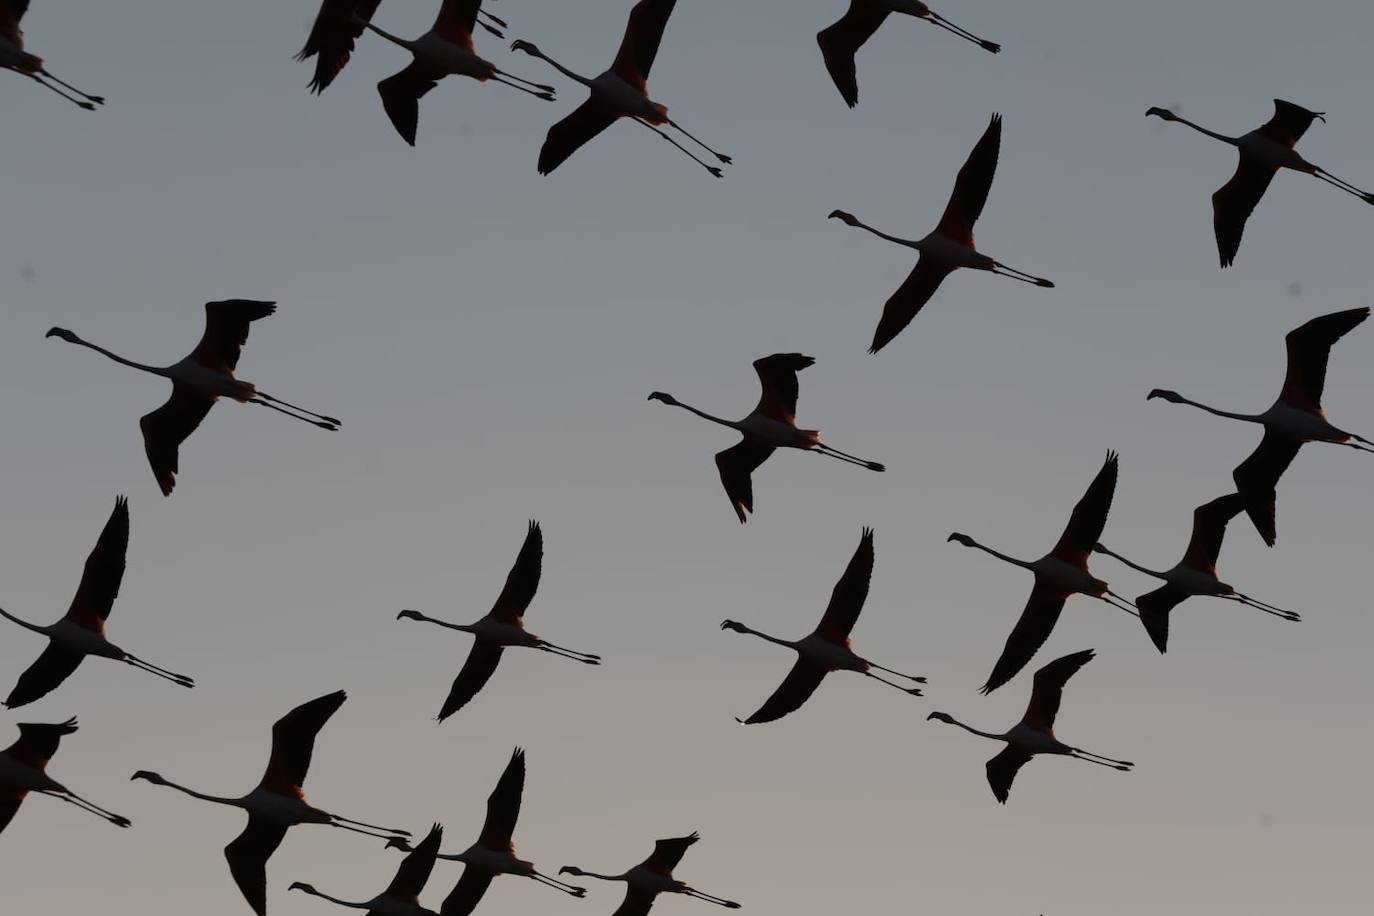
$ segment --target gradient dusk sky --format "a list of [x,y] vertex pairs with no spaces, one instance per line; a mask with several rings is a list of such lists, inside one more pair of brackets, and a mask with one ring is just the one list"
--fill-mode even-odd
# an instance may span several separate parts
[[[0,879],[7,913],[247,916],[221,855],[245,817],[128,778],[142,768],[213,794],[243,794],[262,774],[272,721],[300,702],[343,687],[351,697],[321,734],[307,788],[311,801],[349,817],[421,831],[440,820],[449,852],[476,839],[488,794],[516,744],[530,754],[518,850],[548,872],[568,863],[616,873],[642,860],[656,838],[701,831],[678,875],[758,916],[925,913],[959,916],[1366,914],[1371,836],[1371,455],[1309,445],[1280,484],[1276,549],[1238,518],[1220,557],[1222,579],[1306,618],[1292,625],[1225,602],[1194,599],[1177,610],[1166,657],[1126,615],[1076,597],[1034,665],[1089,646],[1099,654],[1067,687],[1057,730],[1066,741],[1138,763],[1132,774],[1046,757],[1025,767],[1005,808],[991,798],[982,767],[998,746],[925,719],[935,709],[991,731],[1010,727],[1024,710],[1032,668],[986,699],[977,694],[1030,590],[1030,575],[945,541],[956,530],[1028,559],[1050,548],[1109,447],[1123,457],[1106,543],[1148,567],[1172,566],[1185,548],[1193,507],[1225,492],[1259,430],[1144,397],[1158,385],[1233,411],[1262,411],[1281,387],[1285,333],[1315,315],[1369,304],[1374,208],[1304,175],[1280,174],[1251,220],[1234,269],[1218,270],[1208,198],[1234,171],[1235,151],[1144,112],[1165,105],[1222,133],[1241,134],[1269,119],[1275,95],[1329,114],[1302,139],[1303,155],[1356,185],[1374,186],[1373,5],[1364,0],[949,1],[937,10],[1005,48],[995,57],[926,24],[894,16],[859,53],[860,106],[848,111],[826,74],[814,39],[848,0],[680,0],[655,64],[650,93],[736,164],[716,181],[638,126],[617,123],[547,178],[534,172],[543,135],[586,91],[483,32],[476,49],[513,74],[558,85],[558,103],[450,77],[422,101],[418,148],[407,148],[384,117],[374,86],[410,58],[372,35],[321,99],[306,92],[311,66],[294,62],[317,2],[36,1],[24,22],[29,44],[59,77],[110,100],[93,115],[2,72],[0,413],[5,431],[0,496],[0,608],[43,623],[62,615],[117,493],[131,499],[129,563],[109,635],[133,652],[199,680],[191,692],[97,659],[43,701],[0,716],[0,746],[19,722],[81,718],[49,770],[80,793],[134,820],[125,832],[48,798],[32,797],[0,838]],[[165,401],[168,385],[42,335],[58,324],[136,361],[172,363],[200,338],[206,299],[276,299],[278,314],[255,325],[238,370],[267,391],[344,418],[335,434],[233,404],[219,406],[182,449],[178,492],[163,500],[146,465],[136,418]],[[865,352],[884,301],[911,269],[913,253],[825,219],[836,207],[894,235],[920,238],[936,224],[960,166],[995,110],[1005,117],[1000,166],[977,232],[985,252],[1059,284],[1050,291],[970,272],[953,275],[905,333],[875,358]],[[814,626],[865,525],[876,528],[876,572],[854,646],[880,663],[930,677],[925,699],[837,673],[800,712],[772,725],[741,726],[793,663],[787,651],[717,629],[725,617],[792,639]],[[752,359],[794,349],[817,359],[802,375],[798,421],[838,447],[888,463],[884,476],[787,452],[757,472],[755,518],[737,525],[711,460],[734,436],[644,398],[656,388],[717,415],[743,416],[758,399]],[[526,619],[534,633],[606,657],[600,669],[514,650],[476,701],[441,726],[433,718],[471,638],[394,618],[402,607],[468,623],[491,607],[532,517],[545,528],[544,580]],[[367,838],[303,825],[268,863],[270,914],[324,916],[330,904],[285,891],[297,879],[355,901],[384,889],[399,858]],[[631,0],[500,0],[490,8],[564,65],[593,76],[613,59]],[[1374,430],[1374,322],[1335,346],[1325,401],[1333,422],[1369,436]],[[581,902],[507,876],[486,895],[483,916],[607,916],[622,888],[593,881]],[[8,623],[0,627],[0,688],[6,691],[44,642]],[[375,22],[406,37],[430,27],[435,1],[385,0]],[[1094,570],[1130,597],[1155,584],[1105,557]],[[422,900],[437,909],[462,867],[440,862]],[[714,913],[704,902],[666,898],[661,916]]]

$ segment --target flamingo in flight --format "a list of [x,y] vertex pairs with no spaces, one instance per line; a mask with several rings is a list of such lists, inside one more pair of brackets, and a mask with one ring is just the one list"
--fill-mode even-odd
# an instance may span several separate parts
[[455,680],[437,718],[441,722],[466,705],[483,687],[495,671],[506,647],[528,647],[592,665],[600,664],[600,656],[580,652],[547,642],[524,628],[523,617],[538,588],[542,569],[543,541],[542,530],[537,521],[531,521],[524,541],[503,589],[492,608],[485,616],[472,625],[460,625],[429,617],[416,610],[402,610],[397,618],[428,622],[474,635],[475,641],[466,661]]
[[799,641],[778,639],[731,620],[723,621],[721,628],[752,635],[795,651],[799,657],[786,678],[760,709],[741,722],[751,724],[774,721],[800,708],[813,693],[828,672],[842,670],[855,671],[915,696],[923,695],[919,688],[903,686],[874,674],[872,668],[920,684],[926,683],[926,678],[907,675],[868,661],[852,651],[849,635],[861,612],[867,596],[874,562],[873,530],[864,528],[860,543],[842,576],[835,586],[829,603],[816,630]]
[[1132,762],[1105,757],[1063,743],[1055,736],[1053,728],[1061,700],[1064,685],[1077,671],[1094,658],[1094,649],[1074,653],[1052,661],[1037,671],[1034,677],[1031,699],[1021,721],[1003,734],[984,732],[967,725],[942,712],[932,712],[927,718],[955,725],[978,736],[1005,742],[1008,746],[986,763],[987,780],[997,800],[1005,805],[1012,784],[1020,768],[1037,754],[1051,754],[1067,756],[1126,772],[1134,766]]
[[1214,227],[1222,269],[1231,266],[1237,254],[1246,222],[1279,170],[1285,168],[1314,176],[1369,203],[1374,203],[1374,194],[1361,190],[1309,162],[1294,149],[1315,118],[1325,121],[1324,113],[1310,111],[1292,103],[1274,99],[1275,114],[1264,125],[1239,137],[1232,137],[1216,133],[1181,117],[1166,108],[1152,107],[1145,114],[1184,124],[1212,138],[1236,147],[1240,159],[1232,178],[1213,194]]
[[[36,82],[86,110],[95,110],[96,106],[104,104],[105,98],[88,94],[54,76],[45,67],[43,59],[25,51],[20,22],[30,6],[30,0],[0,0],[0,69],[7,69],[29,77]],[[69,96],[63,88],[75,94]]]
[[753,513],[753,492],[751,474],[778,448],[793,448],[827,456],[878,472],[886,471],[884,465],[842,452],[822,442],[819,431],[798,428],[795,424],[796,405],[799,391],[797,373],[815,363],[814,358],[797,353],[780,353],[754,360],[753,365],[761,383],[762,395],[756,408],[742,420],[732,421],[716,417],[683,403],[663,392],[653,392],[647,398],[684,409],[702,418],[738,431],[743,437],[738,444],[715,455],[715,459],[724,488],[741,523],[747,522],[746,512]]
[[299,890],[347,908],[366,909],[373,916],[441,916],[420,905],[418,898],[430,878],[443,833],[442,827],[436,823],[423,840],[402,861],[392,881],[381,894],[365,902],[349,902],[324,894],[309,884],[302,882],[293,882],[287,890]]
[[[375,14],[381,0],[324,0],[305,44],[295,59],[303,62],[312,57],[316,58],[315,73],[309,86],[311,93],[320,94],[331,84],[348,62],[365,27]],[[496,37],[503,38],[507,22],[479,9],[475,23]]]
[[1035,562],[1020,560],[995,551],[960,533],[952,533],[947,540],[979,549],[1004,561],[1031,571],[1036,579],[1030,597],[986,683],[981,689],[985,695],[1005,684],[1027,664],[1047,639],[1057,622],[1067,598],[1074,594],[1088,595],[1139,617],[1125,599],[1110,590],[1107,583],[1093,576],[1087,567],[1089,555],[1101,537],[1113,499],[1118,473],[1118,455],[1109,451],[1102,467],[1073,510],[1066,529],[1053,549]]
[[1140,566],[1099,543],[1093,551],[1111,556],[1133,569],[1166,582],[1162,587],[1136,598],[1135,603],[1146,631],[1161,653],[1166,652],[1170,612],[1190,596],[1212,596],[1235,601],[1289,621],[1301,621],[1300,615],[1264,603],[1240,593],[1217,577],[1215,566],[1228,522],[1243,509],[1243,499],[1233,492],[1195,508],[1190,542],[1182,560],[1168,571],[1156,571]]
[[908,277],[886,302],[869,351],[876,354],[902,331],[933,296],[945,277],[960,267],[990,272],[1046,288],[1054,288],[1053,282],[1014,269],[976,250],[973,229],[986,202],[996,169],[1000,149],[1002,122],[1000,115],[994,114],[987,128],[958,174],[953,192],[937,227],[921,240],[907,240],[888,235],[863,223],[849,212],[833,210],[829,216],[850,226],[863,229],[881,238],[916,250],[920,256],[917,264]]
[[19,723],[20,738],[13,744],[0,753],[0,832],[4,831],[29,793],[33,792],[57,798],[98,816],[117,826],[128,828],[131,824],[128,819],[102,808],[83,798],[46,774],[46,766],[56,752],[63,737],[77,731],[76,718],[57,724]]
[[123,579],[129,531],[128,502],[120,496],[86,562],[77,592],[64,617],[52,625],[41,626],[21,620],[0,609],[0,615],[25,628],[46,636],[50,644],[21,676],[4,704],[11,709],[28,704],[48,694],[69,677],[87,655],[94,655],[116,660],[188,688],[195,686],[192,679],[156,666],[126,652],[106,639],[103,630]]
[[[465,863],[464,873],[441,906],[440,916],[467,916],[477,907],[495,877],[504,874],[517,875],[529,878],[575,897],[583,897],[587,890],[540,873],[532,863],[517,857],[512,836],[520,811],[525,775],[525,752],[517,747],[488,800],[486,818],[479,839],[464,852],[455,854],[438,854],[437,858]],[[409,850],[409,845],[404,839],[394,839],[388,842],[388,847]]]
[[290,711],[273,725],[271,753],[266,771],[256,787],[243,797],[224,797],[205,794],[174,783],[153,772],[140,770],[131,777],[174,789],[199,800],[246,810],[249,819],[243,831],[223,850],[233,879],[258,916],[266,914],[266,863],[284,839],[287,829],[300,824],[321,824],[387,840],[397,836],[410,836],[406,831],[372,825],[333,814],[307,803],[303,789],[318,733],[346,699],[345,691],[338,691],[307,702]]
[[1232,472],[1246,511],[1266,544],[1272,547],[1276,539],[1276,484],[1305,442],[1324,442],[1343,445],[1362,451],[1374,452],[1374,442],[1336,427],[1327,421],[1321,402],[1330,350],[1334,343],[1369,317],[1370,308],[1362,307],[1320,316],[1305,323],[1286,335],[1287,375],[1277,401],[1262,414],[1241,414],[1219,410],[1183,397],[1175,391],[1154,388],[1146,399],[1160,398],[1171,403],[1190,405],[1218,416],[1262,425],[1265,432],[1257,449]]
[[251,383],[237,379],[234,374],[252,322],[275,313],[276,303],[250,300],[224,300],[205,303],[206,328],[193,353],[168,367],[149,366],[128,360],[82,339],[70,330],[54,327],[45,335],[91,349],[120,364],[171,380],[174,388],[168,402],[140,419],[146,454],[163,495],[170,496],[177,482],[179,446],[195,431],[219,397],[260,405],[327,430],[337,430],[342,421],[307,410],[263,392]]
[[646,916],[658,895],[664,893],[682,894],[732,909],[741,908],[739,903],[704,893],[674,878],[672,873],[689,847],[699,841],[699,834],[695,832],[687,836],[657,840],[652,855],[628,871],[618,875],[605,875],[587,871],[575,866],[563,866],[559,872],[606,881],[627,883],[626,896],[613,916]]
[[847,12],[837,21],[817,34],[817,38],[827,70],[848,106],[853,109],[858,103],[858,94],[855,55],[892,13],[906,14],[928,22],[972,42],[993,53],[1000,53],[1001,45],[978,37],[945,19],[920,0],[851,0]]
[[703,161],[658,127],[671,126],[724,164],[730,164],[732,158],[717,152],[689,133],[667,115],[667,107],[650,99],[647,93],[647,79],[659,48],[663,32],[677,0],[641,0],[632,9],[621,45],[611,68],[593,79],[581,76],[548,57],[530,41],[516,40],[511,50],[521,51],[544,60],[564,75],[590,89],[589,99],[550,129],[540,152],[537,169],[540,174],[548,175],[577,150],[622,117],[629,118],[649,128],[716,177],[723,177],[720,169]]

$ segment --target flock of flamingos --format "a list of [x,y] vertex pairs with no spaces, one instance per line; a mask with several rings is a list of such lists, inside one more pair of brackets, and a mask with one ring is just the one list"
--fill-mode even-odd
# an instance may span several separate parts
[[[1028,599],[982,689],[987,694],[1012,680],[1037,655],[1070,596],[1086,595],[1139,618],[1160,653],[1167,649],[1170,612],[1188,597],[1212,595],[1291,622],[1301,618],[1236,590],[1217,576],[1216,563],[1228,523],[1243,511],[1268,546],[1276,541],[1276,484],[1305,442],[1322,442],[1374,453],[1374,442],[1330,424],[1320,406],[1330,349],[1369,317],[1369,307],[1315,317],[1286,335],[1287,369],[1278,399],[1260,414],[1225,412],[1160,388],[1147,396],[1263,427],[1261,443],[1233,472],[1235,490],[1196,508],[1183,557],[1164,571],[1140,566],[1100,543],[1117,481],[1118,458],[1109,452],[1052,549],[1037,560],[1014,559],[957,532],[948,539],[1027,569],[1035,580]],[[518,858],[512,841],[526,775],[524,752],[516,749],[489,799],[486,819],[476,842],[461,853],[441,853],[441,826],[413,845],[408,832],[345,818],[307,802],[302,790],[316,736],[347,697],[340,691],[301,704],[273,724],[269,764],[256,788],[239,798],[208,795],[144,770],[132,776],[206,802],[245,809],[248,825],[224,850],[234,881],[257,914],[266,913],[266,863],[292,825],[321,824],[373,837],[405,853],[394,880],[381,894],[361,903],[338,899],[299,882],[289,888],[382,916],[433,915],[418,900],[437,859],[462,861],[466,870],[438,911],[444,916],[472,913],[496,875],[518,874],[578,898],[587,892]],[[447,75],[469,76],[555,101],[555,87],[518,78],[475,54],[472,38],[477,27],[502,38],[508,23],[480,9],[480,0],[444,0],[433,29],[413,41],[394,36],[370,22],[381,0],[325,0],[299,59],[316,59],[311,91],[324,92],[341,72],[367,29],[411,53],[410,64],[378,85],[384,111],[405,141],[415,143],[420,99]],[[273,314],[275,303],[230,299],[206,304],[205,332],[190,355],[168,366],[137,364],[57,327],[47,335],[97,352],[123,365],[169,379],[171,398],[140,420],[149,464],[164,496],[177,485],[178,451],[220,398],[259,405],[331,431],[342,422],[273,396],[234,375],[252,323]],[[590,79],[571,71],[525,40],[512,45],[589,89],[589,99],[550,128],[536,167],[547,175],[619,118],[646,125],[717,178],[723,173],[666,131],[670,127],[720,165],[731,162],[680,127],[648,93],[646,82],[675,0],[639,0],[610,69]],[[875,354],[893,341],[957,268],[973,268],[1048,289],[1053,283],[1009,266],[975,249],[973,229],[987,199],[998,161],[1002,122],[995,114],[956,178],[952,195],[934,230],[916,241],[890,236],[837,209],[831,217],[918,252],[916,267],[883,307],[870,350]],[[129,531],[129,503],[120,497],[88,559],[74,599],[64,618],[45,626],[0,614],[48,640],[47,647],[19,678],[4,703],[10,709],[33,703],[59,687],[89,655],[115,660],[187,688],[193,680],[129,653],[106,638],[104,627],[122,582]],[[754,510],[752,475],[776,449],[799,449],[881,473],[883,465],[834,448],[816,430],[797,427],[798,373],[815,361],[799,353],[779,353],[754,361],[763,394],[743,420],[724,420],[658,391],[648,397],[739,432],[740,442],[714,456],[724,489],[740,523]],[[815,630],[797,641],[775,637],[726,619],[721,628],[758,637],[796,652],[796,663],[777,690],[743,723],[771,722],[800,709],[830,671],[851,671],[918,697],[925,678],[889,669],[855,653],[848,638],[864,605],[874,562],[873,532],[866,529]],[[1280,169],[1308,174],[1372,204],[1374,197],[1306,160],[1294,147],[1321,114],[1275,99],[1273,116],[1259,128],[1235,137],[1213,132],[1159,107],[1145,114],[1185,125],[1237,149],[1237,171],[1213,196],[1215,234],[1222,268],[1236,259],[1245,223]],[[596,666],[599,656],[556,645],[526,630],[522,619],[538,588],[543,548],[540,526],[534,521],[490,613],[471,625],[455,624],[406,609],[398,616],[472,634],[474,643],[437,716],[442,721],[468,704],[492,677],[506,647],[524,647]],[[1004,804],[1018,771],[1036,754],[1062,755],[1125,772],[1134,765],[1060,741],[1053,729],[1064,686],[1095,654],[1088,649],[1048,662],[1035,672],[1025,715],[1005,732],[982,731],[937,711],[927,717],[1006,745],[985,766],[992,794]],[[7,827],[29,792],[61,799],[125,828],[131,821],[83,798],[45,772],[63,737],[77,731],[75,719],[55,724],[20,724],[20,738],[0,755],[0,829]],[[824,64],[847,105],[857,105],[856,52],[891,13],[913,16],[996,53],[1001,46],[977,37],[915,0],[852,0],[844,16],[817,35]],[[658,840],[650,857],[621,874],[601,874],[566,865],[557,873],[627,884],[617,916],[644,916],[659,893],[683,894],[732,909],[740,904],[699,890],[672,876],[696,836]],[[24,46],[20,23],[30,0],[0,0],[0,66],[18,72],[87,110],[104,103],[56,77]],[[1131,602],[1088,568],[1093,553],[1106,554],[1163,584]]]

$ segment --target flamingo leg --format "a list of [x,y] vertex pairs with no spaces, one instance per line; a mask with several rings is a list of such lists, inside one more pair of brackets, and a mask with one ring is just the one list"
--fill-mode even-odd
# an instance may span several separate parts
[[[1101,596],[1093,596],[1118,609],[1122,610],[1131,615],[1139,618],[1139,612],[1129,607],[1117,603],[1109,598],[1105,595]],[[1115,594],[1110,592],[1107,594]],[[1126,599],[1120,599],[1124,601]]]
[[641,118],[636,117],[632,120],[643,125],[654,132],[677,148],[694,161],[716,177],[723,177],[723,173],[719,168],[711,166],[703,161],[680,144],[676,142],[673,138]]
[[1318,167],[1312,174],[1331,185],[1360,198],[1369,203],[1374,203],[1374,194],[1361,190],[1349,183],[1330,174]]
[[688,887],[681,891],[687,895],[728,908],[736,909],[741,907],[738,903],[701,892],[694,888]]
[[353,825],[393,835],[408,837],[412,835],[409,831],[396,828],[388,828],[334,815],[330,815],[336,825],[340,824]]
[[993,53],[999,53],[1002,45],[981,38],[949,21],[933,11],[929,11],[926,18],[933,24],[945,29],[950,32],[974,43]]
[[1044,288],[1054,288],[1054,284],[1050,281],[1010,267],[998,261],[994,261],[994,268],[992,272],[1011,278],[1020,280]]
[[541,645],[558,651],[599,661],[601,656],[572,649],[556,645],[544,640],[540,640]]
[[76,98],[64,92],[56,86],[45,81],[37,74],[30,74],[31,78],[40,85],[49,89],[63,98],[84,109],[91,111],[95,110],[95,105],[91,102]]
[[732,164],[731,157],[722,154],[710,147],[680,126],[677,122],[670,119],[666,122],[698,145],[703,149],[715,156],[724,164]]
[[258,398],[252,398],[248,403],[267,407],[283,414],[321,428],[333,431],[337,431],[339,427],[331,423],[313,419],[278,406],[268,401]]
[[41,69],[39,72],[50,80],[89,101],[99,105],[103,105],[105,101],[103,97],[91,95],[64,81],[54,75],[45,69]]
[[342,421],[336,418],[324,415],[280,399],[260,391],[255,391],[256,396],[263,399],[293,410],[315,417],[332,425],[337,426],[342,426]]
[[585,657],[579,654],[575,654],[546,644],[541,644],[534,647],[539,650],[561,657],[591,665],[600,665],[599,659],[595,657]]
[[556,88],[552,86],[531,81],[522,78],[501,70],[495,70],[497,74],[547,93],[552,93],[556,92]]
[[909,675],[871,662],[867,662],[871,667],[884,672],[922,684],[927,683],[927,678],[923,677]]
[[875,471],[885,471],[885,466],[880,463],[871,461],[843,452],[824,443],[816,443],[815,449],[820,453],[856,464]]
[[98,816],[117,826],[124,827],[132,826],[129,819],[109,811],[67,790],[60,791],[38,790],[43,793],[67,802],[75,806]]
[[551,93],[551,91],[539,91],[519,84],[499,75],[494,75],[490,78],[495,82],[506,85],[541,99],[549,101],[556,101],[555,97]]
[[126,655],[124,662],[135,668],[188,688],[194,687],[193,679],[158,667],[131,655]]
[[1265,604],[1237,593],[1233,596],[1222,596],[1270,615],[1294,622],[1298,622],[1302,620],[1298,614]]
[[1121,769],[1130,768],[1134,766],[1133,762],[1106,757],[1102,755],[1087,751],[1080,748],[1070,748],[1074,756],[1086,760]]
[[483,10],[478,13],[479,15],[490,20],[498,26],[502,28],[508,28],[508,23],[502,19]]
[[566,883],[536,871],[529,873],[528,877],[575,897],[584,897],[587,893],[586,888]]
[[919,688],[911,687],[906,687],[888,680],[870,672],[866,671],[862,672],[865,676],[913,696],[922,696],[923,692]]

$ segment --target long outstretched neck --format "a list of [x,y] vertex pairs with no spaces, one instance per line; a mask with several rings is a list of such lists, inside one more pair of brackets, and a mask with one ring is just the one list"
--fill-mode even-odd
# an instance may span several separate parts
[[580,877],[591,878],[604,881],[617,882],[624,882],[628,880],[625,874],[617,875],[605,875],[587,871],[574,867],[564,867],[559,870],[560,875],[565,872]]
[[1145,568],[1114,552],[1101,544],[1095,545],[1095,552],[1101,553],[1114,558],[1125,565],[1137,571],[1155,578],[1166,579],[1167,577],[1161,572]]
[[202,801],[236,807],[243,807],[241,799],[222,797],[205,794],[164,779],[162,781],[154,784],[165,786]]
[[790,641],[774,637],[740,624],[736,632],[752,635],[775,644],[788,647],[794,647],[794,644]]
[[[1007,737],[1003,734],[991,733],[979,730],[957,720],[950,716],[947,722],[973,734],[993,740],[1005,741]],[[940,722],[946,720],[936,720]]]
[[708,421],[734,429],[739,429],[739,424],[735,421],[727,420],[707,413],[703,411],[674,399],[668,402],[672,406],[676,406],[688,411]]
[[356,17],[357,22],[387,40],[399,46],[413,51],[413,42],[408,41],[386,32],[369,21]]
[[1175,116],[1172,120],[1190,127],[1195,130],[1207,136],[1230,145],[1237,145],[1237,138],[1224,135],[1217,133],[1181,117]]
[[0,609],[0,615],[9,620],[25,628],[35,632],[46,633],[45,628],[35,624],[25,621],[10,614],[2,609]]
[[846,223],[856,228],[860,228],[880,238],[903,246],[919,250],[919,242],[896,237],[883,232],[860,221],[856,218],[851,218],[852,221]]
[[79,338],[75,338],[68,342],[93,350],[118,363],[153,374],[166,377],[168,372],[163,368],[146,365],[129,360],[99,346]]
[[352,902],[333,897],[323,893],[311,887],[297,884],[292,886],[292,889],[297,889],[340,906],[358,909],[371,909],[371,902]]
[[540,49],[522,44],[521,49],[533,56],[545,61],[567,77],[586,86],[591,87],[592,80],[572,71],[546,55]]
[[398,619],[406,618],[434,624],[447,628],[469,633],[475,632],[472,625],[457,624],[431,617],[417,611],[409,610],[405,610],[398,615]]
[[1230,412],[1222,410],[1179,396],[1177,402],[1191,406],[1217,416],[1248,422],[1263,422],[1259,416],[1255,415]]
[[1033,568],[1031,563],[1002,553],[970,539],[968,545],[980,550],[1008,563],[1028,569]]

